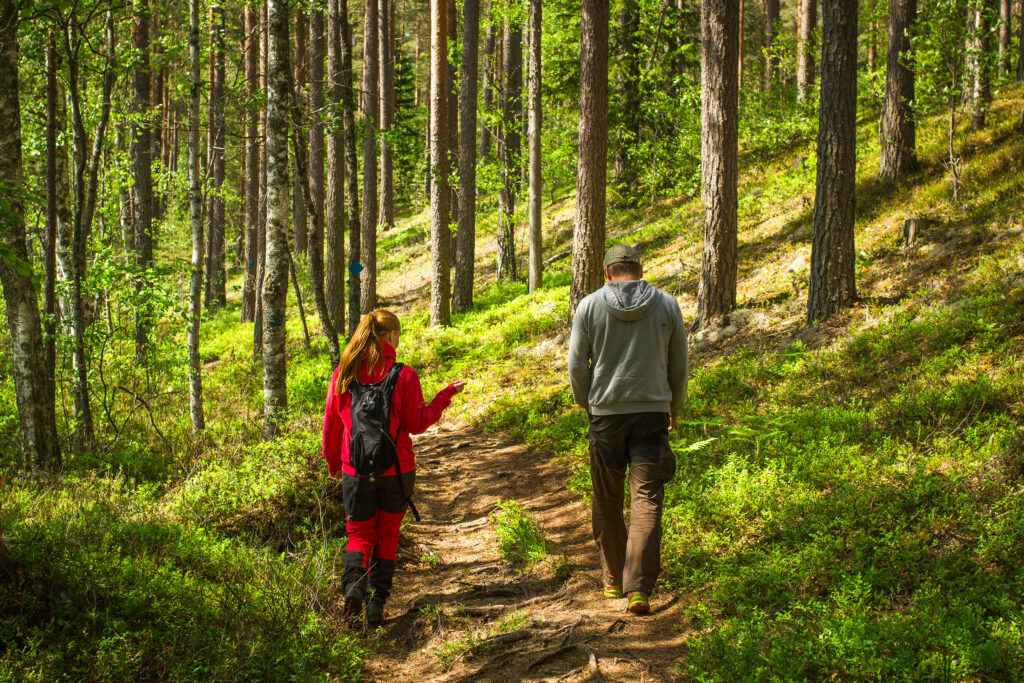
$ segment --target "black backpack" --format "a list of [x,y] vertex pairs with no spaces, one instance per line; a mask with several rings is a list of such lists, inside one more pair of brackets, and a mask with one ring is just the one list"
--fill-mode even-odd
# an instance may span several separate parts
[[367,477],[372,481],[394,466],[402,497],[409,506],[418,522],[420,517],[411,501],[405,494],[403,478],[394,438],[390,431],[390,412],[392,398],[399,374],[404,366],[396,361],[381,381],[373,384],[364,384],[357,381],[351,382],[349,386],[351,401],[350,413],[351,425],[351,435],[349,447],[350,460],[358,475]]

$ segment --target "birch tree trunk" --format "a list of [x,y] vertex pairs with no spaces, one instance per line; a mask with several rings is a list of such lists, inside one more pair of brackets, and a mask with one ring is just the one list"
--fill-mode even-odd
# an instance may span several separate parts
[[[152,234],[152,216],[151,131],[149,121],[151,88],[149,58],[149,0],[135,0],[132,25],[132,46],[136,60],[132,75],[133,96],[131,110],[133,115],[131,153],[134,178],[134,186],[132,190],[136,267],[141,271],[151,268],[153,261]],[[140,363],[145,361],[148,343],[149,312],[144,304],[139,303],[136,320],[136,355]],[[136,280],[136,291],[140,302],[144,300],[143,291],[149,287],[148,277],[140,273]]]
[[430,176],[434,179],[430,186],[431,228],[430,238],[431,260],[431,286],[430,319],[432,326],[446,326],[450,324],[450,233],[447,221],[449,193],[446,180],[448,172],[446,151],[444,147],[447,133],[447,38],[447,0],[430,0],[431,28],[430,117]]
[[[201,363],[199,351],[202,308],[203,256],[202,191],[199,164],[199,109],[200,85],[199,0],[189,0],[190,25],[189,36],[190,71],[188,161],[190,221],[192,240],[189,298],[189,320],[187,340],[188,350],[190,414],[193,434],[197,434],[206,429],[203,406]],[[211,130],[210,136],[210,148],[211,166],[215,152],[215,133]],[[211,128],[215,125],[212,120],[216,117],[213,92],[211,90]],[[216,10],[211,7],[211,20]],[[216,70],[211,65],[211,75]]]
[[855,272],[854,225],[856,153],[857,0],[823,0],[822,49],[819,130],[817,144],[818,162],[813,227],[810,282],[808,300],[808,324],[829,317],[856,300]]
[[244,38],[246,95],[249,100],[245,110],[246,121],[245,178],[245,251],[241,319],[243,323],[255,321],[257,270],[258,264],[259,200],[260,160],[258,134],[259,114],[254,101],[259,93],[259,53],[258,22],[255,9],[247,4],[244,13]]
[[378,47],[378,0],[365,0],[364,12],[363,79],[362,109],[364,130],[363,147],[363,193],[361,249],[360,254],[363,268],[361,272],[360,307],[361,314],[370,313],[376,306],[376,262],[377,194],[377,161],[376,157],[379,98],[378,78],[379,74]]
[[529,292],[533,292],[541,286],[543,275],[543,240],[541,218],[542,180],[542,140],[541,77],[542,0],[530,0],[529,11],[530,38],[529,47],[529,130],[528,135],[529,157]]
[[910,36],[913,35],[917,12],[917,0],[891,0],[889,7],[888,42],[886,84],[882,111],[881,134],[880,178],[891,181],[903,180],[917,169],[916,144],[916,124],[913,109],[915,87],[912,50]]
[[286,302],[289,272],[288,218],[289,208],[289,170],[287,145],[289,101],[292,95],[290,79],[289,10],[288,0],[268,0],[268,82],[267,105],[267,212],[265,270],[261,293],[263,308],[263,382],[265,409],[265,437],[270,438],[277,436],[283,427],[287,402],[286,373]]
[[264,302],[263,291],[266,263],[267,211],[268,190],[267,186],[268,164],[267,152],[268,126],[268,105],[265,100],[269,100],[269,82],[268,78],[269,60],[269,43],[268,8],[267,3],[260,3],[260,90],[263,103],[260,109],[260,132],[258,138],[260,145],[259,210],[257,237],[257,270],[255,319],[253,341],[254,360],[261,360],[264,355],[264,341],[263,337],[264,327]]
[[476,143],[479,13],[479,0],[465,0],[462,59],[462,76],[460,80],[460,104],[462,125],[459,132],[459,202],[462,208],[459,214],[455,259],[452,313],[464,313],[472,307],[475,258],[476,160]]
[[698,300],[694,326],[700,327],[718,323],[735,308],[737,292],[737,259],[738,95],[738,0],[704,0],[701,5],[702,161],[701,195],[704,206],[702,263],[698,289]]
[[572,278],[570,286],[570,313],[574,314],[580,300],[603,285],[603,256],[605,237],[606,186],[607,174],[608,38],[609,0],[582,0],[581,49],[579,152],[577,180],[577,203],[574,224],[574,234],[572,258]]
[[207,215],[208,233],[204,302],[207,307],[226,307],[225,238],[225,205],[222,192],[225,175],[225,112],[227,102],[224,95],[225,71],[224,37],[225,27],[223,6],[216,3],[210,5],[210,35],[212,51],[209,70],[210,74],[208,149],[208,172],[210,180]]
[[56,430],[55,409],[45,356],[37,296],[32,280],[32,268],[26,247],[23,196],[21,118],[18,82],[18,6],[14,0],[0,0],[0,83],[6,84],[0,90],[0,187],[4,188],[4,208],[0,221],[4,224],[3,245],[16,261],[0,260],[0,272],[12,349],[12,370],[20,428],[19,432],[23,466],[25,470],[39,473],[60,467],[60,454]]

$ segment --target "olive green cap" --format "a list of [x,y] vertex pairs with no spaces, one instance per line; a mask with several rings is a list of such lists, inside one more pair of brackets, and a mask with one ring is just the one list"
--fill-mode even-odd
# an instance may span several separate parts
[[603,263],[605,268],[617,263],[633,263],[640,264],[640,259],[639,252],[632,246],[625,244],[616,244],[609,248],[606,252]]

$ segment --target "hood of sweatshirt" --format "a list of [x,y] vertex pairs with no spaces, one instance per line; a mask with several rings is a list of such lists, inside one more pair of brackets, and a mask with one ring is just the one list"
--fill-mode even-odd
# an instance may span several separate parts
[[616,281],[606,283],[602,290],[602,299],[609,308],[612,315],[619,320],[628,321],[635,321],[644,317],[656,298],[657,289],[643,280],[630,280],[628,281]]

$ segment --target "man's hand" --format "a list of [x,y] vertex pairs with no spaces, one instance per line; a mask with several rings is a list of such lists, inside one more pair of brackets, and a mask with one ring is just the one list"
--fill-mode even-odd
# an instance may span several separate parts
[[670,414],[668,431],[672,431],[675,429],[676,425],[676,417],[671,415]]

